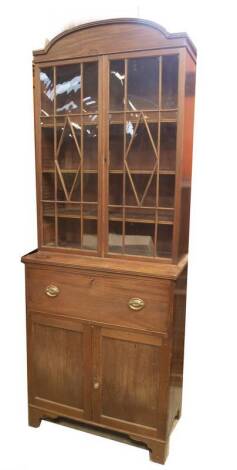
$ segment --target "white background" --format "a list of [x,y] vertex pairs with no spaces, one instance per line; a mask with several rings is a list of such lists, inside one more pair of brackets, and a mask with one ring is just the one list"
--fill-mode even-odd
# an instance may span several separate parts
[[133,468],[139,469],[157,468],[149,460],[147,451],[45,422],[37,429],[27,427],[26,354],[25,337],[24,270],[19,257],[37,246],[36,227],[33,122],[31,66],[32,49],[42,48],[46,38],[51,38],[66,27],[83,22],[107,17],[138,16],[156,21],[172,32],[186,31],[197,46],[198,53],[194,153],[190,245],[190,260],[187,313],[183,415],[171,438],[170,455],[166,464],[166,470],[237,469],[236,444],[236,330],[237,324],[236,287],[236,223],[237,117],[236,16],[233,2],[228,1],[132,1],[107,2],[101,0],[94,3],[77,0],[59,1],[10,1],[1,3],[0,30],[1,57],[0,70],[0,243],[1,255],[0,306],[0,428],[0,470],[20,470],[97,468],[110,469]]

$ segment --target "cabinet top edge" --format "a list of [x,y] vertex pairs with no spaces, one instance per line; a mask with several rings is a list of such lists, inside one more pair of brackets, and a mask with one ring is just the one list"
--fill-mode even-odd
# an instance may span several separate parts
[[93,270],[99,272],[108,272],[120,274],[128,274],[156,278],[175,280],[177,279],[188,263],[188,255],[184,255],[177,264],[160,263],[156,263],[136,261],[119,260],[111,258],[100,258],[85,256],[47,252],[46,251],[35,250],[21,257],[21,261],[25,264],[38,265],[55,266],[68,268],[72,268],[80,270]]
[[186,32],[170,33],[162,26],[154,21],[138,18],[114,18],[112,19],[106,19],[98,21],[89,22],[83,23],[71,28],[64,30],[48,42],[44,48],[33,51],[33,57],[35,62],[39,62],[43,59],[44,61],[48,54],[53,59],[53,53],[52,49],[56,44],[60,42],[63,48],[64,42],[70,40],[70,36],[74,37],[74,34],[84,32],[84,30],[97,30],[101,27],[107,26],[132,24],[137,26],[150,28],[150,30],[155,30],[169,45],[169,47],[186,47],[191,53],[195,60],[197,53],[196,47]]

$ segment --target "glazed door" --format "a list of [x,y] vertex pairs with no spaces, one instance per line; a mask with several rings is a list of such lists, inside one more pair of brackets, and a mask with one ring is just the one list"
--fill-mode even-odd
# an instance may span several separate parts
[[41,219],[41,245],[48,247],[59,247],[63,249],[75,249],[94,254],[98,253],[99,247],[98,235],[99,231],[98,189],[99,183],[100,123],[99,66],[100,60],[92,59],[66,65],[45,66],[38,70],[39,95],[40,109],[37,108],[36,122],[40,122],[37,135],[40,135],[40,150],[41,186],[39,206]]
[[90,405],[92,401],[88,399],[90,392],[90,369],[91,349],[90,351],[91,339],[90,330],[88,326],[84,326],[81,322],[48,317],[46,314],[30,313],[28,323],[28,357],[29,379],[29,404],[53,411],[59,415],[65,415],[69,417],[89,419],[91,414]]
[[179,59],[177,54],[158,55],[154,52],[147,52],[146,56],[131,55],[109,58],[108,71],[109,81],[108,130],[108,229],[107,252],[110,256],[135,256],[168,259],[172,256],[175,197],[176,163],[176,144],[178,109],[178,75]]
[[160,409],[163,391],[161,385],[161,341],[160,337],[138,333],[134,333],[108,328],[94,328],[94,367],[93,376],[94,380],[93,405],[94,421],[122,430],[126,430],[129,433],[135,432],[152,436],[157,436],[157,426],[161,426]]

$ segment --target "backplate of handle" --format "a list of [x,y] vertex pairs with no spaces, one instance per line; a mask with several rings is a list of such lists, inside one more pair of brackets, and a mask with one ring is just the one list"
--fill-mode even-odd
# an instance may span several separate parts
[[60,289],[56,286],[52,284],[50,285],[48,285],[45,290],[45,294],[50,297],[55,297],[59,295],[60,291]]
[[128,304],[129,308],[133,310],[138,311],[144,308],[145,304],[144,300],[140,298],[131,298],[130,300],[129,298]]

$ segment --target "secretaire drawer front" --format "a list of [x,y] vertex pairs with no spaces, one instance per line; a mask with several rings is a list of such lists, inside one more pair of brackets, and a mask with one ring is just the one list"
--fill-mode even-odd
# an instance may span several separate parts
[[133,277],[117,275],[80,274],[71,270],[65,271],[57,269],[45,269],[27,268],[27,292],[28,308],[53,313],[76,316],[92,321],[106,323],[113,325],[166,332],[168,328],[170,311],[169,301],[170,281],[151,279],[138,279]]

